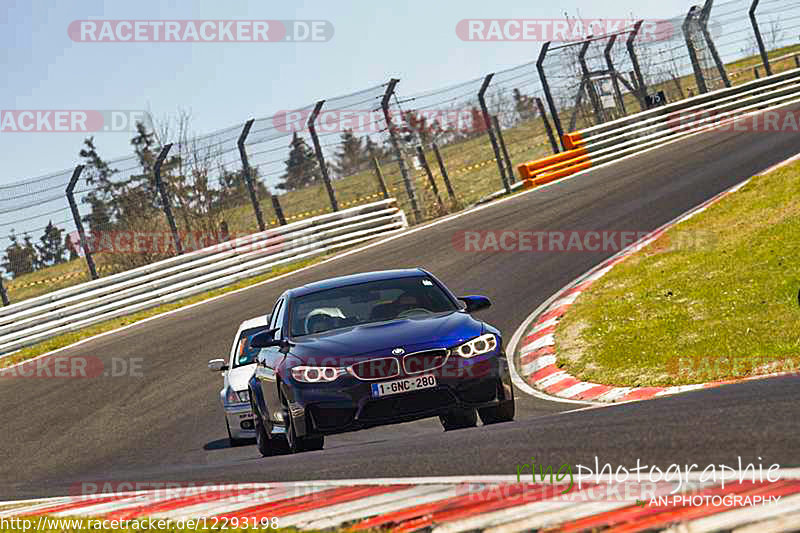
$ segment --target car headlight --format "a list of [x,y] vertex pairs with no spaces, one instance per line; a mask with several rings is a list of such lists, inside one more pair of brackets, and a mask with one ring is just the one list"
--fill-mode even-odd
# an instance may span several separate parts
[[230,404],[249,403],[249,390],[235,391],[231,388],[226,389],[225,404]]
[[497,338],[493,333],[489,333],[480,336],[469,341],[454,348],[453,351],[460,356],[464,358],[471,358],[480,355],[492,352],[496,349],[498,344]]
[[327,367],[301,366],[296,366],[291,369],[292,376],[295,380],[306,383],[311,383],[330,382],[334,381],[348,372],[345,368]]

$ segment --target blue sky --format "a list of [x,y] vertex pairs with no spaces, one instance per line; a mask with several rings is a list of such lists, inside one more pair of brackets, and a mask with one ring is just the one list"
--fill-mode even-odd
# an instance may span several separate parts
[[[535,59],[541,44],[534,42],[464,42],[455,33],[457,21],[467,18],[560,18],[566,12],[592,18],[668,18],[687,11],[690,1],[669,0],[653,3],[636,0],[536,2],[520,0],[399,1],[395,2],[317,1],[182,2],[141,0],[134,3],[92,1],[72,2],[3,0],[0,28],[7,82],[0,88],[3,110],[46,109],[103,109],[150,110],[156,118],[175,113],[180,106],[191,111],[196,133],[213,131],[281,110],[302,107],[322,98],[348,93],[399,77],[403,94],[450,85]],[[332,41],[324,43],[81,43],[70,40],[66,30],[71,21],[85,19],[309,19],[330,21],[336,30]],[[1,185],[75,166],[84,133],[15,133],[1,132],[0,137]],[[128,133],[97,133],[94,138],[102,156],[108,159],[130,154]]]

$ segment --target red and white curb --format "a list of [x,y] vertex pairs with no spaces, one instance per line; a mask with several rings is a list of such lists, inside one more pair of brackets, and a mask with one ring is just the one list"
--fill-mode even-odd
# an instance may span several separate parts
[[[576,299],[596,281],[604,276],[616,265],[652,243],[672,227],[693,217],[749,183],[749,179],[724,191],[677,218],[665,224],[576,279],[550,298],[528,317],[510,343],[509,352],[513,354],[514,362],[512,372],[516,374],[516,382],[524,387],[526,391],[558,400],[593,404],[603,404],[641,400],[744,381],[779,376],[788,373],[775,373],[738,379],[681,386],[659,387],[622,387],[582,381],[557,366],[555,343],[555,330],[558,322]],[[800,159],[800,154],[764,171],[759,176]]]
[[384,480],[360,480],[184,486],[177,488],[83,495],[16,502],[0,502],[0,521],[18,517],[47,517],[51,520],[82,517],[96,519],[126,521],[148,519],[173,521],[201,520],[199,528],[247,522],[305,529],[338,529],[454,532],[469,531],[515,532],[536,529],[579,531],[611,528],[616,531],[661,530],[680,526],[679,531],[713,531],[743,527],[753,531],[784,531],[800,527],[800,472],[797,468],[771,471],[773,482],[753,480],[751,471],[740,483],[734,473],[727,484],[705,482],[695,474],[675,492],[675,485],[655,483],[631,491],[631,483],[618,483],[607,476],[567,488],[566,484],[516,483],[516,476],[478,476],[471,478],[415,478]]

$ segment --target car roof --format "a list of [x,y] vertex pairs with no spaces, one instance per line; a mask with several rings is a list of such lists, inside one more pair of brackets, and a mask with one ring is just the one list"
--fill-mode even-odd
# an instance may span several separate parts
[[429,274],[426,271],[420,268],[412,269],[399,269],[370,272],[331,278],[312,283],[287,291],[287,295],[292,298],[319,291],[374,281],[378,281],[416,277]]

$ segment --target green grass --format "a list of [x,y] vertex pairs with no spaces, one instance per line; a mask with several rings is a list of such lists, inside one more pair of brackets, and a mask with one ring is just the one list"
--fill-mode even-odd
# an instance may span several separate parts
[[796,201],[800,184],[800,165],[796,164],[752,180],[747,186],[691,219],[672,228],[648,248],[637,253],[614,268],[582,294],[557,327],[556,336],[559,365],[581,379],[608,384],[632,386],[689,384],[800,369],[800,308],[797,301],[800,288],[800,203]]
[[8,356],[0,358],[0,368],[12,365],[69,345],[84,339],[131,324],[135,323],[150,317],[202,301],[282,275],[319,262],[332,255],[327,254],[287,265],[274,268],[270,272],[249,278],[228,286],[203,293],[171,303],[158,306],[129,315],[96,324],[76,332],[60,335],[23,349]]

